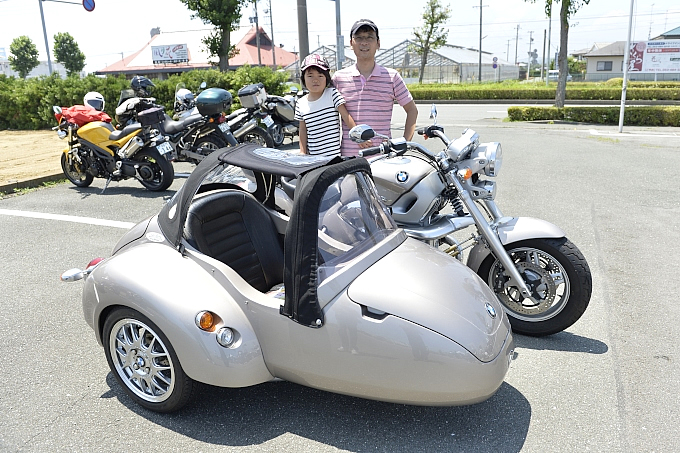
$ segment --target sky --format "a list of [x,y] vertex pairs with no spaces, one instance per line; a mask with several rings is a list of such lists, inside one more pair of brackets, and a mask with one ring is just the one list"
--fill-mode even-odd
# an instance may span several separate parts
[[[69,32],[86,56],[85,72],[93,72],[137,51],[150,39],[150,29],[159,26],[162,32],[211,29],[200,20],[191,18],[192,13],[178,0],[95,0],[95,9],[91,13],[85,10],[80,0],[46,0],[42,2],[49,47],[53,51],[54,35],[59,32]],[[482,49],[504,60],[526,60],[528,50],[536,49],[541,61],[544,45],[544,32],[550,27],[544,8],[545,0],[482,0]],[[413,37],[413,28],[423,25],[422,17],[427,0],[340,0],[341,30],[348,46],[350,25],[360,18],[371,18],[378,26],[382,49],[387,49]],[[572,17],[568,45],[569,52],[591,47],[596,42],[626,41],[631,4],[629,0],[591,0]],[[7,57],[12,40],[22,35],[28,35],[39,50],[41,61],[47,60],[40,11],[40,0],[0,0],[0,59],[3,47]],[[680,0],[634,0],[632,41],[643,41],[680,26]],[[299,51],[297,24],[297,0],[258,0],[258,23],[269,33],[273,22],[274,42],[290,51]],[[445,26],[448,30],[448,44],[478,49],[480,34],[480,0],[441,0],[441,4],[450,6],[452,14]],[[331,0],[307,0],[307,15],[310,51],[321,45],[336,44],[335,2]],[[557,51],[559,42],[559,13],[556,6],[551,24],[551,48],[553,56]],[[242,9],[241,27],[250,27],[249,17],[254,16],[254,7],[251,3]]]

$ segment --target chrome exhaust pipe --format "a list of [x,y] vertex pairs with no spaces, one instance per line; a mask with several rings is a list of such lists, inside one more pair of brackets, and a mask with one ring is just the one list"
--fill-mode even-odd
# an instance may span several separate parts
[[234,132],[233,133],[234,137],[238,138],[237,139],[241,137],[253,129],[257,126],[257,121],[256,119],[252,119],[246,123],[240,128]]
[[123,147],[119,149],[118,154],[121,158],[129,158],[133,155],[140,149],[144,146],[144,141],[140,138],[136,136],[127,142]]

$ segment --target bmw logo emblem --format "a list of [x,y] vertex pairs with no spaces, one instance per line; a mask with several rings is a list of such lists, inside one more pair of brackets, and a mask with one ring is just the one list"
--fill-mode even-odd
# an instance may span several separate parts
[[400,183],[404,183],[408,181],[409,177],[409,176],[408,172],[404,171],[401,171],[396,174],[396,180]]
[[492,318],[496,318],[496,311],[493,306],[492,306],[488,303],[486,303],[485,306],[486,310],[491,317]]

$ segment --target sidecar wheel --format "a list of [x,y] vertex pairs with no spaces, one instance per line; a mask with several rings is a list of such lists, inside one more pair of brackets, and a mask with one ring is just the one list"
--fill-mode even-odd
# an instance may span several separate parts
[[138,170],[141,184],[147,189],[151,191],[164,191],[171,185],[174,179],[174,169],[171,163],[156,150],[147,148],[140,151],[134,155],[134,160],[148,164],[142,171]]
[[181,409],[191,398],[197,384],[185,374],[168,339],[158,327],[141,313],[128,308],[119,308],[108,316],[104,325],[103,336],[105,354],[110,368],[117,381],[129,396],[138,404],[148,409],[158,412],[169,412]]
[[285,137],[283,130],[283,128],[281,124],[277,122],[272,125],[272,126],[267,129],[272,139],[274,147],[278,147],[277,148],[283,144]]
[[89,187],[93,181],[94,176],[86,171],[87,170],[74,162],[69,165],[66,153],[62,153],[61,158],[61,166],[65,176],[77,187]]
[[565,237],[558,239],[534,239],[508,244],[504,247],[534,293],[534,297],[525,299],[516,287],[510,286],[502,264],[491,254],[480,266],[478,274],[496,294],[508,315],[513,331],[520,334],[535,336],[550,335],[564,330],[576,322],[582,315],[588,306],[592,290],[592,279],[588,264],[579,249]]

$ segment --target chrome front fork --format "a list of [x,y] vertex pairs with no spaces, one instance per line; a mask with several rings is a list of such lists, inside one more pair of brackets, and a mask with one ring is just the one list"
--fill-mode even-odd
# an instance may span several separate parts
[[[468,192],[457,177],[454,171],[447,173],[447,178],[448,182],[454,185],[458,192],[459,196],[468,209],[468,211],[474,220],[482,236],[485,240],[496,258],[500,261],[511,280],[511,285],[517,287],[518,289],[525,298],[531,298],[531,291],[525,283],[515,265],[506,251],[497,235],[490,226],[485,216],[480,210]],[[501,216],[500,210],[496,207],[495,203],[486,203],[487,208],[489,209],[494,218],[499,219]]]

